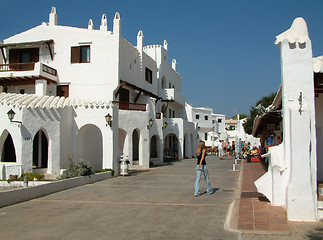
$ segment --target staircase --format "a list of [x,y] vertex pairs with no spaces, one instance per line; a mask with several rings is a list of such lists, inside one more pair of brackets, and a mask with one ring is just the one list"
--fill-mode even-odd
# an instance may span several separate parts
[[319,183],[318,186],[318,215],[320,220],[323,221],[323,183]]

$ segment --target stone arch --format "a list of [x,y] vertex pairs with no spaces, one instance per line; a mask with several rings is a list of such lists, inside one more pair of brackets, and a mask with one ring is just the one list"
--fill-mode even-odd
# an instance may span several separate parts
[[86,125],[85,125],[78,131],[76,145],[77,153],[76,160],[78,161],[82,160],[86,162],[89,162],[93,167],[94,171],[97,171],[102,170],[103,162],[103,143],[101,130],[96,126],[92,124],[88,124]]
[[35,135],[33,139],[33,155],[32,153],[33,161],[33,168],[47,168],[48,166],[48,138],[45,130],[41,129],[35,134]]
[[17,162],[16,153],[14,142],[10,133],[6,130],[4,130],[0,138],[0,148],[1,158],[1,162]]
[[140,130],[138,129],[134,129],[133,133],[132,134],[132,155],[133,165],[138,165],[139,163],[139,155],[140,155],[139,151],[140,135]]

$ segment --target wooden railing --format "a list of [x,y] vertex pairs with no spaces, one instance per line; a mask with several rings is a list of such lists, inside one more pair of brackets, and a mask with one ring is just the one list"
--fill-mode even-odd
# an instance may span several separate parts
[[55,76],[57,76],[57,70],[48,66],[44,64],[42,64],[42,71],[52,75]]
[[127,110],[142,111],[146,111],[146,104],[140,104],[136,103],[124,102],[113,101],[114,104],[118,104],[119,105],[119,109],[123,110]]
[[0,64],[0,72],[15,71],[30,71],[34,70],[35,63],[33,62],[31,63],[20,63],[4,64]]

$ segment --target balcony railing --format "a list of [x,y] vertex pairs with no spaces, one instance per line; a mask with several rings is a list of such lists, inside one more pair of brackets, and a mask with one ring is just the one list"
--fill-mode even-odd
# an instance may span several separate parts
[[119,109],[124,110],[143,111],[146,111],[146,104],[140,104],[136,103],[124,102],[113,101],[113,103],[119,105]]
[[17,71],[33,71],[35,67],[35,63],[33,62],[31,63],[20,63],[4,64],[0,64],[0,72]]
[[55,76],[57,76],[57,70],[48,66],[44,64],[42,64],[42,71],[52,75]]

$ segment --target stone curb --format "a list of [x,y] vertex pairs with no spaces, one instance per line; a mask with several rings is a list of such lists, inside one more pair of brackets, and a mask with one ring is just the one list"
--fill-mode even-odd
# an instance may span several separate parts
[[89,176],[85,176],[51,182],[46,184],[25,188],[16,189],[2,192],[0,192],[0,208],[22,202],[48,195],[57,192],[84,185],[107,179],[112,178],[111,172],[105,172]]

